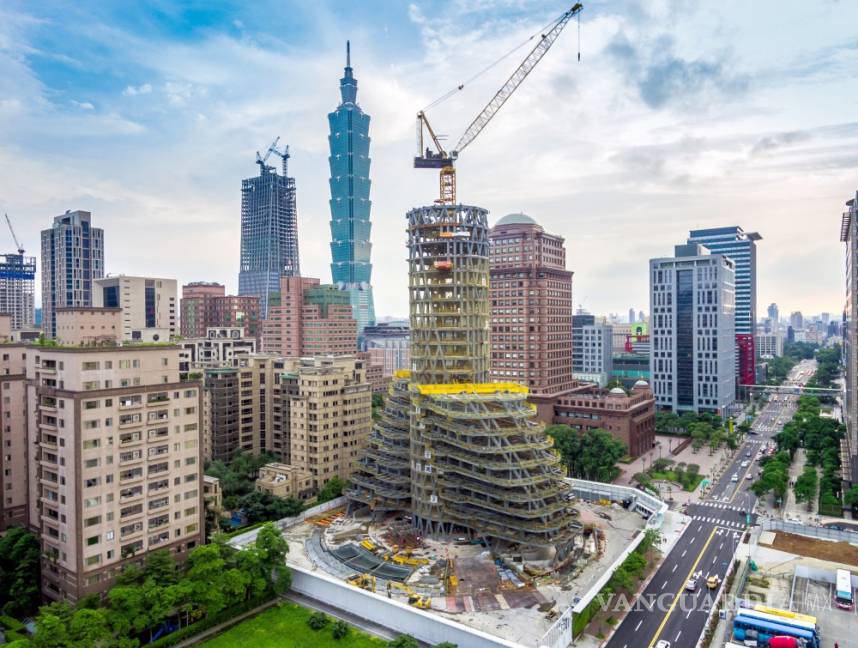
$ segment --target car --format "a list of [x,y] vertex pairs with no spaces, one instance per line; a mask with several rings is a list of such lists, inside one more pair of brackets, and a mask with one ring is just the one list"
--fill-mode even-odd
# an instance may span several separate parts
[[749,480],[753,479],[753,476],[751,472],[749,471],[746,475],[746,479]]
[[671,645],[669,641],[665,640],[659,640],[656,645],[655,648],[671,648]]
[[746,451],[745,456],[747,457],[751,457],[751,451],[750,449]]
[[691,592],[695,592],[697,588],[697,583],[695,578],[691,578],[686,582],[685,589],[686,591]]
[[747,460],[745,460],[741,462],[741,467],[748,467],[749,463],[749,461]]
[[709,589],[715,589],[721,584],[721,579],[717,575],[713,575],[708,577],[706,582]]
[[734,474],[731,479],[732,482],[737,482],[738,480],[738,474]]

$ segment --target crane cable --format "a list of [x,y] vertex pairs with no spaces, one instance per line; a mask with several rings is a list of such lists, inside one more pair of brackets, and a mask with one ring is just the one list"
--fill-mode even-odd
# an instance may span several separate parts
[[[501,56],[496,60],[461,84],[455,87],[439,97],[423,108],[421,112],[425,112],[441,104],[500,63],[534,39],[538,35],[543,35],[552,28],[558,22],[564,17],[563,16],[548,23],[546,26],[534,33],[518,45]],[[580,62],[580,11],[578,17],[578,36],[579,44],[578,59]]]

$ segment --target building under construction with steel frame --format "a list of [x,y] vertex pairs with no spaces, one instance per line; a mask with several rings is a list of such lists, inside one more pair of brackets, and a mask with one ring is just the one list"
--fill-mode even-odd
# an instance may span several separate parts
[[489,383],[489,247],[486,209],[461,205],[437,205],[412,209],[408,214],[409,281],[411,332],[411,371],[397,374],[384,409],[348,494],[352,511],[367,507],[374,514],[402,510],[411,511],[414,528],[424,535],[467,535],[532,547],[548,547],[569,543],[581,527],[574,520],[560,462],[542,425],[534,420],[535,410],[527,401],[528,388],[514,383]]

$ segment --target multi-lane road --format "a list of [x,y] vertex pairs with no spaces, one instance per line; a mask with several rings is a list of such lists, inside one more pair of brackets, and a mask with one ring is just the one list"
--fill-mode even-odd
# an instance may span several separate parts
[[[671,648],[694,648],[704,629],[713,601],[719,590],[708,590],[705,579],[714,574],[723,580],[747,525],[755,521],[754,508],[757,499],[749,488],[756,478],[759,468],[756,458],[763,447],[773,442],[772,438],[792,416],[797,406],[798,394],[782,394],[771,398],[759,413],[748,435],[731,462],[705,498],[688,505],[685,513],[692,519],[648,584],[635,606],[631,609],[608,642],[606,648],[652,648],[660,641],[666,641]],[[804,361],[794,368],[785,385],[804,385],[813,374],[813,361]],[[688,592],[686,585],[692,578],[697,589]]]

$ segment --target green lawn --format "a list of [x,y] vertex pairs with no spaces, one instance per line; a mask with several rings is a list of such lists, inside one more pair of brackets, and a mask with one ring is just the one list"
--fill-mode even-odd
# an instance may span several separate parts
[[[650,477],[655,480],[677,482],[676,473],[671,470],[661,472],[655,471],[649,472]],[[704,475],[696,474],[692,482],[686,485],[682,485],[685,491],[692,492],[696,489],[704,477]]]
[[387,645],[387,641],[365,634],[352,627],[348,636],[340,640],[332,638],[331,629],[334,619],[322,630],[312,630],[306,623],[312,611],[290,602],[284,602],[279,605],[271,608],[252,618],[244,621],[215,638],[200,644],[205,648],[232,648],[236,646],[252,646],[256,648],[350,648],[382,648]]

